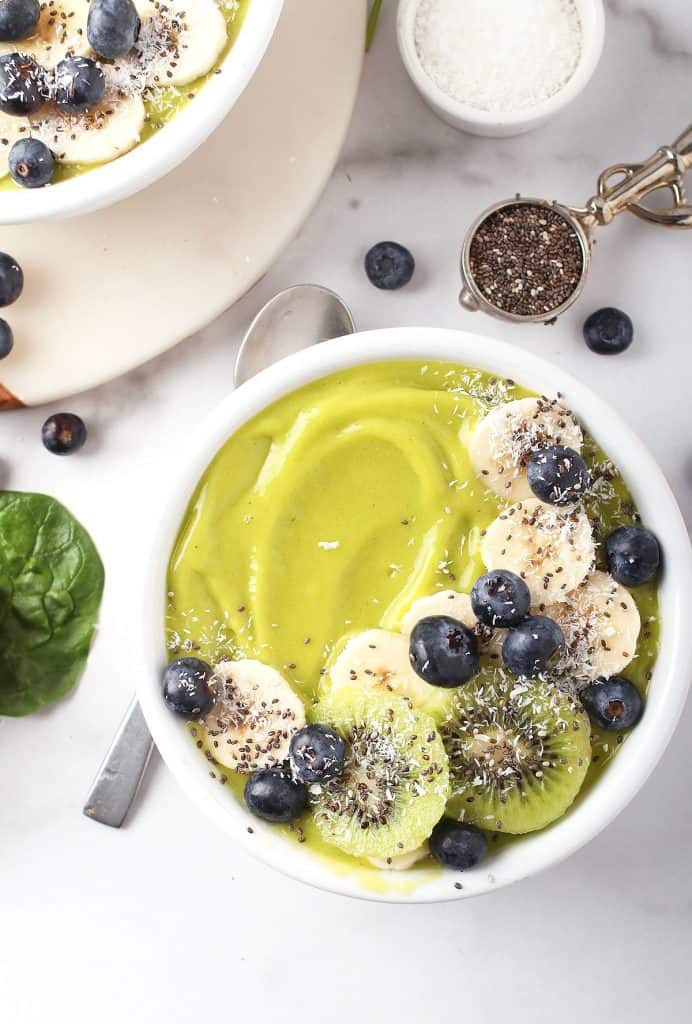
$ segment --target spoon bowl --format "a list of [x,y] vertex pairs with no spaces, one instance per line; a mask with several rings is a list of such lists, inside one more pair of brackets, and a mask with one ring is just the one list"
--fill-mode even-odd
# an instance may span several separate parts
[[269,365],[312,344],[354,333],[355,325],[351,312],[341,298],[328,288],[313,284],[304,284],[290,287],[280,292],[265,304],[248,328],[238,353],[234,370],[234,384],[239,386]]

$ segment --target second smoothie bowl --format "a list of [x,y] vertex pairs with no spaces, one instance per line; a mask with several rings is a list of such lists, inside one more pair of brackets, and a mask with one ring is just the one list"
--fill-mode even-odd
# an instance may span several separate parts
[[641,786],[670,738],[688,689],[689,655],[682,641],[682,597],[690,569],[689,541],[673,498],[655,464],[623,423],[585,388],[553,367],[508,346],[460,332],[409,329],[376,332],[299,353],[256,377],[211,414],[175,481],[145,582],[142,706],[160,751],[193,798],[256,855],[296,878],[346,894],[389,900],[429,901],[475,895],[538,871],[576,850],[609,822]]
[[158,0],[15,0],[0,13],[0,223],[17,223],[58,218],[85,213],[123,199],[154,182],[190,155],[225,118],[250,80],[270,43],[284,0],[188,0],[183,4]]

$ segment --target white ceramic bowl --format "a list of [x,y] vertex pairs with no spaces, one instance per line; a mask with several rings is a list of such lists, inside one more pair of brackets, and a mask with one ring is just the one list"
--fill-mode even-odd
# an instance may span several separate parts
[[525,133],[543,124],[566,106],[585,88],[597,67],[603,47],[605,27],[603,0],[575,0],[582,26],[582,51],[574,74],[564,87],[548,99],[526,110],[505,113],[489,112],[458,102],[441,90],[425,71],[417,54],[415,42],[415,19],[420,0],[399,0],[397,23],[398,44],[403,62],[413,82],[427,103],[439,117],[452,126],[472,134],[491,137],[504,137]]
[[[157,506],[164,510],[151,535],[148,555],[133,589],[143,594],[138,697],[160,753],[192,800],[250,852],[278,870],[314,886],[351,896],[395,902],[429,902],[462,898],[491,891],[556,864],[594,837],[626,806],[646,780],[669,742],[685,701],[692,670],[692,649],[689,643],[689,587],[692,576],[692,552],[684,523],[664,476],[641,442],[615,413],[588,388],[558,368],[518,348],[474,334],[440,329],[407,328],[373,331],[318,345],[282,360],[233,392],[199,425],[186,450],[177,452],[166,476],[167,490],[157,495]],[[440,871],[412,890],[410,873],[376,872],[382,891],[372,892],[359,873],[336,873],[306,847],[288,841],[280,832],[249,816],[242,804],[208,775],[208,764],[193,744],[184,725],[164,707],[159,679],[167,661],[163,637],[167,563],[190,496],[206,466],[226,439],[250,418],[282,396],[319,377],[365,362],[408,358],[448,360],[474,366],[511,378],[544,395],[559,392],[621,469],[647,525],[661,538],[665,553],[665,570],[660,585],[661,648],[651,683],[645,715],[599,781],[566,816],[551,827],[505,847],[479,868],[464,873],[462,890],[454,889],[455,874]]]
[[208,137],[230,111],[251,79],[269,44],[283,6],[283,0],[253,0],[248,9],[240,33],[221,65],[222,73],[212,77],[193,100],[164,127],[149,139],[118,159],[62,182],[40,189],[0,190],[0,224],[14,224],[59,219],[87,213],[122,200],[148,186],[176,167]]

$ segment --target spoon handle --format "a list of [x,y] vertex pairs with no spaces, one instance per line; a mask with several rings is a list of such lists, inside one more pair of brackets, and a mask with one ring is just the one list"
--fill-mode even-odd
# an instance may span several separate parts
[[89,791],[83,812],[88,818],[118,829],[123,823],[140,787],[154,745],[139,704],[135,697],[130,705]]

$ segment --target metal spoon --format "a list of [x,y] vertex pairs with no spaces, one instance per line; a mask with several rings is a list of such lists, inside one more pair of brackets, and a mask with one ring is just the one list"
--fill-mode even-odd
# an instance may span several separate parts
[[[250,325],[240,346],[234,369],[234,385],[239,386],[267,366],[285,356],[322,341],[351,334],[355,331],[355,323],[349,309],[337,294],[321,286],[308,284],[291,287],[279,293],[266,303]],[[82,813],[93,820],[117,828],[122,825],[138,793],[154,745],[138,702],[133,698],[89,791]]]
[[234,370],[234,382],[237,387],[257,374],[261,370],[282,358],[315,343],[353,333],[356,328],[352,315],[342,299],[332,291],[320,286],[310,284],[293,286],[279,293],[266,303],[252,322],[239,349]]

